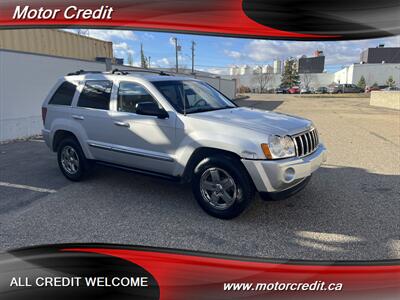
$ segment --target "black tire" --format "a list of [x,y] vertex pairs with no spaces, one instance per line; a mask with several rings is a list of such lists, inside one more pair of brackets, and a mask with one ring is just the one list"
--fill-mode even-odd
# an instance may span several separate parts
[[[255,189],[252,181],[246,170],[239,159],[225,155],[213,155],[213,156],[201,160],[194,170],[192,181],[192,191],[197,201],[204,211],[215,217],[223,219],[231,219],[239,215],[247,208],[254,198]],[[237,196],[229,198],[235,200],[228,206],[223,208],[218,206],[223,204],[216,203],[214,206],[207,198],[210,193],[202,189],[202,178],[206,178],[207,174],[217,171],[217,169],[221,176],[221,180],[235,183],[228,189],[230,189],[229,193]],[[224,202],[222,194],[225,192],[215,191],[216,194],[212,196],[219,198],[218,201]],[[236,189],[236,195],[234,192]]]
[[[74,137],[69,137],[62,140],[59,145],[57,151],[57,160],[61,171],[66,178],[72,181],[80,181],[88,174],[90,165],[88,160],[86,158],[79,143]],[[72,149],[76,155],[77,159],[76,170],[75,172],[69,168],[65,164],[65,159],[63,159],[63,151],[68,151],[65,149]]]

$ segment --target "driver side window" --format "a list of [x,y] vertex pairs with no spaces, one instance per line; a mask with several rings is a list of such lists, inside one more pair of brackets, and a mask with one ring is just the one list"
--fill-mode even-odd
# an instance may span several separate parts
[[143,86],[137,83],[131,82],[120,82],[118,93],[117,104],[118,102],[118,108],[117,106],[118,111],[125,112],[136,113],[136,104],[144,102],[152,102],[158,104],[155,100]]

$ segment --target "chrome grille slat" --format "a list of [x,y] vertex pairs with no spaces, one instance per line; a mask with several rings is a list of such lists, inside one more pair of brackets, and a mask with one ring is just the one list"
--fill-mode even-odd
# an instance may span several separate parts
[[315,148],[317,144],[316,140],[315,131],[316,130],[312,130],[311,133],[313,140],[313,148]]
[[300,156],[302,156],[304,152],[304,145],[302,140],[301,137],[298,137],[301,145],[301,149],[299,155]]
[[308,134],[310,138],[311,144],[311,149],[314,149],[315,148],[315,144],[313,135],[313,131],[312,131],[309,133]]
[[310,136],[309,132],[305,134],[306,140],[307,138],[308,146],[309,146],[308,148],[308,152],[309,152],[313,149]]
[[296,138],[293,139],[293,140],[295,147],[295,153],[299,153],[298,146]]
[[295,149],[298,157],[303,157],[308,155],[314,152],[317,148],[319,144],[319,139],[317,130],[313,128],[311,130],[297,134],[297,135],[292,136],[295,145]]
[[307,139],[306,134],[305,134],[300,137],[303,139],[304,139],[305,148],[304,150],[304,154],[308,153],[309,152],[309,148]]

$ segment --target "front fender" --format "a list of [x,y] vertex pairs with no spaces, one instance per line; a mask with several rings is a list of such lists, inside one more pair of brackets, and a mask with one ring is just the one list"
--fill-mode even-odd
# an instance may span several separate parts
[[231,136],[215,133],[213,134],[212,138],[207,134],[196,133],[196,134],[187,136],[182,140],[178,148],[175,159],[177,163],[174,172],[174,176],[180,176],[184,173],[185,168],[194,152],[200,148],[210,148],[230,152],[235,154],[242,158],[253,159],[262,158],[262,149],[258,144],[248,139],[234,138]]

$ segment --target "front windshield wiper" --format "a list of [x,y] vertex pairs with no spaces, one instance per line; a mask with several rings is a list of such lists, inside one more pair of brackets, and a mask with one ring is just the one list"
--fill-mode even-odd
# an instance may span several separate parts
[[195,109],[197,110],[190,111],[186,110],[186,112],[187,114],[203,112],[213,111],[225,109],[231,109],[236,107],[230,106],[223,106],[225,107],[213,108],[207,107],[201,108]]

